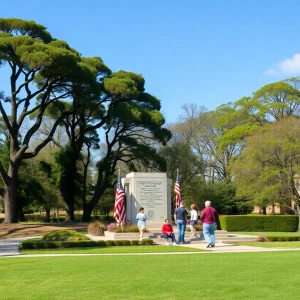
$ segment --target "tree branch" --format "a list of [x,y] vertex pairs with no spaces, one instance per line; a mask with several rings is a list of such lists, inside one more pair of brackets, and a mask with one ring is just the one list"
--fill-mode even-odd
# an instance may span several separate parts
[[51,141],[55,132],[57,127],[61,121],[65,118],[67,114],[64,114],[58,118],[55,122],[47,138],[38,145],[33,152],[27,153],[25,153],[23,158],[25,159],[29,159],[35,157],[41,150],[43,148]]
[[0,100],[0,111],[2,115],[3,119],[8,130],[11,135],[14,136],[14,135],[10,122],[6,113],[2,105],[1,98]]
[[[32,74],[31,78],[28,78],[30,73],[30,72],[25,75],[25,82],[21,83],[18,88],[14,93],[15,96],[19,93],[24,86],[25,86],[25,87],[27,91],[27,93],[29,96],[30,98],[31,92],[28,88],[28,84],[34,80],[35,72],[32,72]],[[21,104],[24,101],[29,97],[25,98],[24,98],[19,101],[17,105]],[[19,73],[20,69],[18,72]]]
[[3,166],[1,162],[0,163],[0,174],[3,180],[5,185],[9,184],[10,180],[10,178],[5,171]]

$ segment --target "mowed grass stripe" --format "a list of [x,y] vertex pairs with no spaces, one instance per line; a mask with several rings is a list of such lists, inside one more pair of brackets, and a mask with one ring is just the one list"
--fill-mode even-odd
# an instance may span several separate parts
[[300,260],[299,252],[273,252],[271,253],[230,253],[214,255],[146,256],[125,256],[59,257],[12,259],[0,259],[0,271],[2,275],[0,290],[1,299],[88,299],[188,299],[192,298],[209,300],[214,299],[297,299],[299,294],[298,287],[300,276],[300,271],[298,267]]

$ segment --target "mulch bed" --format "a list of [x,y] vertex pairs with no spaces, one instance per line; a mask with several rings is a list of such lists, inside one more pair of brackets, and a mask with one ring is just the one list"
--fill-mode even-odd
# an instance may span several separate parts
[[66,229],[78,231],[82,231],[86,232],[88,227],[89,223],[60,223],[54,224],[50,223],[40,224],[21,224],[15,223],[17,224],[0,224],[0,238],[12,238],[23,237],[36,236],[40,236],[48,232],[55,230],[61,230]]

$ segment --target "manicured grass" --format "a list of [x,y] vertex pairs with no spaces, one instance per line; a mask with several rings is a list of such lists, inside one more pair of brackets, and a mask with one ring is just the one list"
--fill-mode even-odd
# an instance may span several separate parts
[[213,300],[236,299],[299,299],[299,291],[300,269],[296,266],[300,265],[300,256],[298,252],[273,252],[269,253],[231,253],[154,256],[149,255],[137,256],[102,256],[80,257],[59,257],[25,258],[21,256],[16,258],[0,258],[1,283],[0,288],[1,299],[41,300],[46,299],[56,300],[73,299],[122,299],[126,300],[145,299],[198,299]]
[[24,249],[20,250],[20,254],[90,254],[123,253],[155,253],[178,252],[201,252],[205,251],[205,250],[176,246],[171,245],[169,246],[113,246],[97,247],[75,248],[46,249]]
[[285,242],[234,242],[233,244],[237,245],[250,246],[268,248],[300,248],[300,241],[294,241],[288,242],[289,241]]
[[261,234],[265,235],[266,237],[269,236],[275,236],[273,235],[280,236],[291,236],[300,235],[300,233],[298,232],[228,232],[228,234],[233,234],[248,235],[257,236]]

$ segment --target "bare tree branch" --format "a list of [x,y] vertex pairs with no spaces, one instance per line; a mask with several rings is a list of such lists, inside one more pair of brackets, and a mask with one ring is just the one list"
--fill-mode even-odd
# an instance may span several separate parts
[[57,127],[61,121],[65,118],[67,114],[63,114],[65,115],[60,116],[56,121],[53,126],[52,129],[49,134],[47,138],[42,141],[35,149],[33,152],[31,152],[25,153],[23,158],[25,159],[29,159],[35,157],[41,150],[44,147],[51,141],[52,141],[52,139]]

